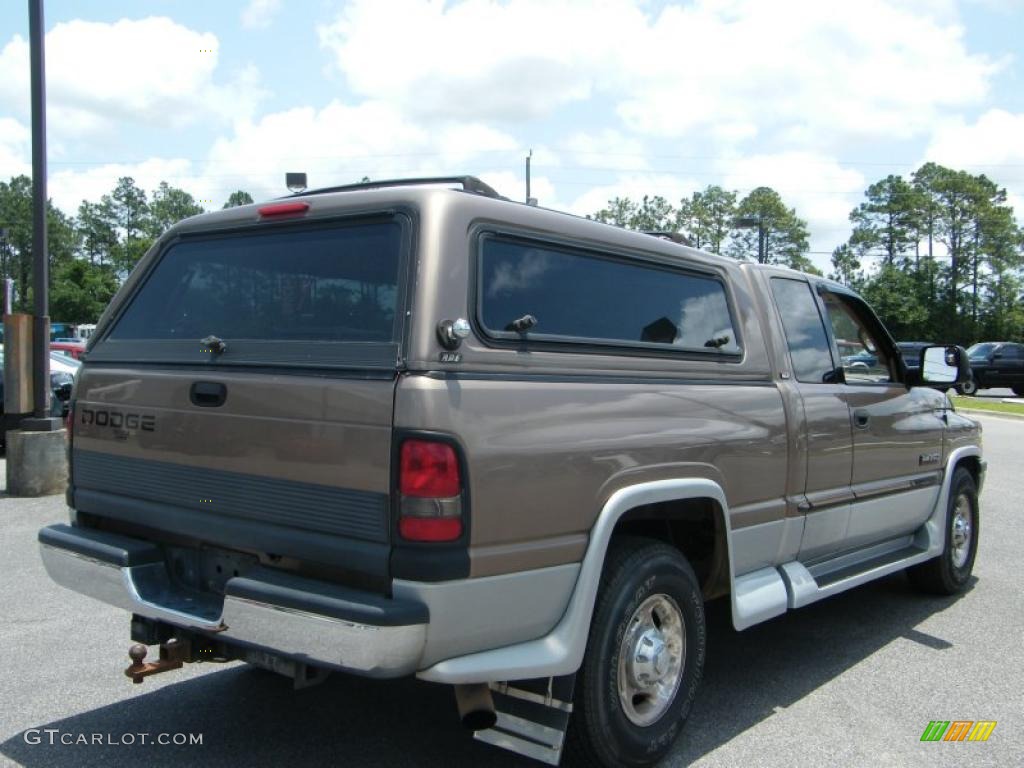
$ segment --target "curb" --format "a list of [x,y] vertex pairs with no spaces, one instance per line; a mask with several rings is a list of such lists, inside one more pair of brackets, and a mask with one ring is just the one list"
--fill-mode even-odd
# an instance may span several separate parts
[[958,405],[955,412],[976,415],[981,415],[1007,418],[1014,420],[1024,421],[1024,414],[1020,414],[997,411],[990,410],[965,408]]

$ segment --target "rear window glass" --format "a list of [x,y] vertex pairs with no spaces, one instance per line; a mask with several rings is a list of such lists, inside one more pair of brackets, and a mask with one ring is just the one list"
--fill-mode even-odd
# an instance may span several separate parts
[[198,240],[183,240],[169,247],[108,336],[113,341],[154,340],[195,342],[212,334],[229,343],[234,340],[341,342],[388,342],[396,339],[402,229],[396,221],[378,221],[317,229],[271,231]]
[[528,333],[529,339],[639,345],[735,354],[740,351],[723,285],[714,278],[648,264],[630,263],[597,255],[496,238],[486,238],[482,245],[479,293],[480,319],[492,337],[520,338],[510,324],[529,314],[537,320]]

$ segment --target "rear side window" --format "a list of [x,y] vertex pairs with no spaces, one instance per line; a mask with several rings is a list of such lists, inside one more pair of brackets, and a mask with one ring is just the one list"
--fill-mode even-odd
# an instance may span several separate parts
[[107,336],[89,357],[99,359],[132,350],[143,359],[161,358],[176,361],[209,354],[200,341],[211,335],[225,341],[226,348],[216,361],[222,363],[316,364],[321,362],[395,360],[394,349],[400,334],[400,303],[403,230],[399,222],[392,219],[308,229],[281,229],[206,238],[184,239],[168,247]]
[[801,382],[822,383],[835,381],[835,367],[824,325],[809,284],[803,281],[784,278],[772,278],[771,283],[776,305],[779,311],[796,379]]
[[490,337],[520,339],[511,323],[529,314],[537,321],[527,334],[530,340],[566,341],[738,354],[740,348],[722,283],[715,278],[666,267],[639,263],[490,236],[482,241],[478,287],[479,319]]

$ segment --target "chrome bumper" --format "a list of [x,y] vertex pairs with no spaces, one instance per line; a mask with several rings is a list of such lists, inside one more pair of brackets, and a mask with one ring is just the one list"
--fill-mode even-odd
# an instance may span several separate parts
[[[98,532],[76,533],[79,529],[67,526],[52,526],[40,532],[41,556],[48,574],[59,585],[139,615],[179,627],[214,634],[218,640],[256,647],[314,665],[339,669],[374,678],[400,677],[415,672],[425,648],[428,616],[425,606],[394,602],[403,618],[423,618],[415,623],[398,623],[383,604],[392,602],[367,594],[377,604],[368,606],[352,599],[362,593],[339,589],[325,583],[299,577],[269,578],[266,570],[227,580],[224,596],[182,591],[171,582],[164,561],[145,548],[148,543]],[[382,623],[362,622],[343,617],[348,610],[361,615],[376,614]],[[125,542],[143,547],[142,551],[123,548]]]

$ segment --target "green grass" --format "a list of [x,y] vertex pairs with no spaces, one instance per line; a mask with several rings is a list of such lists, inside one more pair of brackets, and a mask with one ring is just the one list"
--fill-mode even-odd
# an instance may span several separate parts
[[983,398],[958,396],[952,394],[951,399],[956,407],[958,408],[1014,414],[1024,416],[1024,404],[1020,404],[1004,403],[998,400]]

